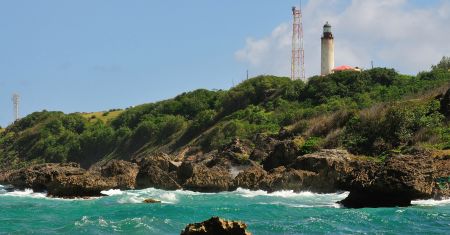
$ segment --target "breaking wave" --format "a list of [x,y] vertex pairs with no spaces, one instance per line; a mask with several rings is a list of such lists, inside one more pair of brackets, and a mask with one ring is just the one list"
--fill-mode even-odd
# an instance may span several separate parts
[[9,191],[5,190],[4,186],[1,186],[0,189],[0,196],[7,196],[20,197],[39,198],[46,198],[48,194],[40,192],[35,192],[31,189],[19,190]]
[[415,200],[411,202],[412,205],[423,206],[435,206],[446,205],[450,204],[450,198],[442,200],[427,199],[429,200]]

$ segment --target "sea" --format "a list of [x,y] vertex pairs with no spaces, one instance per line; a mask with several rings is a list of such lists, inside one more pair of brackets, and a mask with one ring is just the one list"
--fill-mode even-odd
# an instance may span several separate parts
[[[0,186],[0,234],[153,234],[157,235],[172,234],[179,234],[187,224],[206,220],[213,216],[217,216],[230,220],[238,220],[246,223],[250,232],[255,235],[264,234],[450,234],[450,200],[437,201],[433,200],[414,201],[411,207],[348,209],[340,207],[336,202],[345,198],[349,192],[329,194],[317,194],[309,192],[295,193],[291,191],[282,191],[271,193],[241,189],[232,192],[210,193],[201,193],[181,190],[168,191],[151,188],[140,190],[113,190],[103,191],[105,197],[85,199],[60,199],[46,197],[45,193],[34,192],[30,189],[22,190],[10,190],[5,186]],[[161,203],[151,204],[141,203],[146,198],[160,199]]]

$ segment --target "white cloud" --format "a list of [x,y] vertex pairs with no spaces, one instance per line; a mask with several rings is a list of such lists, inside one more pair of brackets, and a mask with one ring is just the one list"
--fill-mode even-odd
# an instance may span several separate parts
[[291,45],[290,27],[287,23],[283,23],[274,29],[269,36],[261,39],[246,38],[246,47],[235,52],[235,56],[238,61],[249,63],[253,68],[257,68],[259,73],[264,74],[275,74],[282,73],[287,70],[289,71],[289,52]]
[[[335,49],[335,56],[336,65],[347,64],[362,67],[369,67],[372,59],[375,65],[393,67],[404,73],[414,74],[422,70],[429,69],[430,65],[437,63],[440,58],[445,55],[450,55],[450,45],[447,40],[450,36],[450,28],[448,24],[450,16],[450,2],[444,0],[435,6],[419,7],[406,0],[352,0],[342,7],[342,1],[313,0],[304,7],[304,22],[305,64],[307,76],[311,76],[319,73],[320,65],[320,37],[323,23],[328,21],[332,24],[336,42]],[[255,72],[288,76],[290,72],[290,45],[291,31],[290,22],[285,22],[276,27],[269,36],[260,39],[248,38],[244,47],[235,53],[236,60],[249,64]]]

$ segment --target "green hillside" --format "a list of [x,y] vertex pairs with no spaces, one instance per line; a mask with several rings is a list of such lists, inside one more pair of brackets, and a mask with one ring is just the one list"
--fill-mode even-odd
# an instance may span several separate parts
[[30,114],[0,132],[0,168],[15,168],[32,163],[76,161],[87,167],[102,159],[120,158],[125,159],[161,151],[180,157],[219,149],[236,137],[251,146],[255,144],[255,134],[272,135],[278,138],[296,138],[304,153],[323,148],[345,148],[357,154],[380,158],[393,151],[407,151],[413,147],[418,147],[439,150],[450,148],[450,130],[446,118],[447,112],[443,96],[450,85],[450,72],[435,65],[431,71],[420,73],[416,76],[400,75],[394,69],[376,68],[360,72],[342,72],[324,76],[310,77],[309,82],[293,81],[286,77],[260,76],[245,81],[229,90],[212,91],[201,89],[181,94],[172,99],[140,105],[126,110],[89,114],[53,112],[45,111]]

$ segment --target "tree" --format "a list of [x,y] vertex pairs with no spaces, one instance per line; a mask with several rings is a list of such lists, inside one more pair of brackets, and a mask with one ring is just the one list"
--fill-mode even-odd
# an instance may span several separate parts
[[443,56],[443,57],[440,62],[436,65],[432,65],[432,70],[437,70],[441,69],[442,70],[447,70],[447,72],[450,68],[450,57]]

